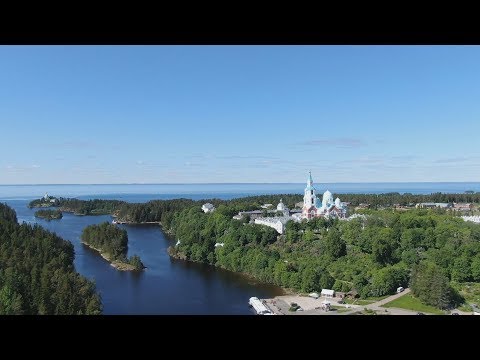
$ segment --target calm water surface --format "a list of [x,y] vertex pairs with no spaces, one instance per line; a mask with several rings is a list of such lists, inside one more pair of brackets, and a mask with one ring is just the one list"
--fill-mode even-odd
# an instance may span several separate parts
[[130,226],[119,225],[127,229],[129,240],[128,255],[138,254],[147,268],[142,273],[124,272],[116,270],[94,251],[79,242],[82,230],[86,226],[112,220],[111,216],[76,216],[68,213],[60,220],[45,221],[34,217],[35,209],[27,209],[28,200],[10,200],[6,202],[16,210],[19,222],[38,223],[49,230],[72,242],[75,248],[75,267],[78,272],[90,279],[94,280],[101,295],[105,314],[252,314],[247,302],[250,296],[270,297],[284,293],[279,287],[260,283],[241,275],[209,266],[170,259],[165,249],[174,242],[166,238],[159,226],[152,225]]

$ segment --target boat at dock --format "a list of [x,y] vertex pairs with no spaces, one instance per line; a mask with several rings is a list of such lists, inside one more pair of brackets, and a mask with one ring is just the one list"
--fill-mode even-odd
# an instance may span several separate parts
[[261,301],[256,297],[251,297],[249,300],[249,304],[255,311],[257,315],[274,315],[274,313]]
[[112,219],[112,224],[128,224],[125,222],[116,220],[115,218],[113,221]]

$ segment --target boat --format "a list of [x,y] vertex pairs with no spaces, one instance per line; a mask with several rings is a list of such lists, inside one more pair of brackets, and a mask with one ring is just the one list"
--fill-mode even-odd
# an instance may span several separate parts
[[255,311],[257,315],[274,315],[274,313],[269,309],[265,306],[265,304],[256,297],[251,297],[249,300],[249,304]]

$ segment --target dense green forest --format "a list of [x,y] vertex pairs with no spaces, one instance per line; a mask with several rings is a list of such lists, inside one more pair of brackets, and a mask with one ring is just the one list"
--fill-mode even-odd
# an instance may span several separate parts
[[77,215],[100,215],[113,214],[123,205],[127,203],[117,200],[102,200],[98,199],[90,200],[83,200],[67,198],[60,198],[57,205],[61,208],[59,209],[66,212],[72,212]]
[[35,217],[46,219],[46,220],[61,219],[63,216],[62,212],[59,210],[54,210],[48,209],[46,210],[39,210],[35,212]]
[[[411,285],[413,293],[427,304],[443,308],[463,302],[461,298],[452,288],[451,284],[471,281],[480,282],[480,226],[434,210],[413,210],[406,212],[387,210],[368,211],[366,217],[346,221],[318,219],[296,223],[290,221],[287,225],[285,235],[280,236],[271,228],[231,219],[228,211],[218,211],[205,215],[198,206],[189,208],[175,214],[170,224],[170,229],[181,243],[169,250],[173,256],[189,260],[207,263],[233,271],[248,273],[263,281],[304,292],[319,291],[323,288],[332,288],[338,291],[348,291],[355,289],[363,297],[380,296],[394,293],[397,287]],[[216,242],[224,243],[224,247],[214,247]]]
[[45,202],[43,198],[31,201],[28,205],[29,208],[38,207],[43,207],[47,206],[52,207],[58,207],[62,211],[71,212],[77,215],[100,215],[113,214],[123,205],[127,203],[117,200],[103,200],[99,199],[89,200],[83,200],[72,198],[61,198],[56,199],[56,203],[51,203]]
[[[117,200],[103,200],[99,199],[89,200],[82,200],[71,198],[59,198],[53,206],[58,207],[63,211],[72,212],[78,215],[102,215],[107,214],[118,215],[120,221],[135,223],[146,222],[170,222],[173,213],[191,206],[205,203],[207,201],[218,207],[224,205],[224,211],[233,216],[240,211],[259,209],[262,204],[269,203],[276,205],[282,199],[286,206],[293,209],[296,203],[303,201],[303,194],[275,194],[244,197],[230,200],[213,199],[193,200],[187,199],[155,200],[144,203],[129,203]],[[458,203],[465,202],[480,204],[480,193],[449,194],[437,193],[426,195],[401,194],[396,192],[381,194],[334,194],[333,197],[340,197],[342,201],[350,203],[350,212],[352,213],[354,207],[360,204],[368,204],[374,209],[392,206],[396,204],[404,206],[424,202],[437,202]],[[42,202],[42,199],[31,201],[29,207]]]
[[73,265],[74,253],[73,245],[38,225],[18,224],[14,210],[4,204],[0,204],[0,314],[100,314],[102,310],[101,300],[95,289],[95,284],[76,272]]
[[[76,213],[89,214],[111,213],[118,216],[118,220],[131,223],[160,222],[165,231],[174,234],[181,244],[168,250],[172,256],[189,260],[207,263],[234,271],[247,273],[263,281],[304,292],[316,291],[331,287],[338,291],[356,290],[362,297],[379,296],[393,293],[398,286],[411,286],[413,293],[426,304],[444,308],[463,301],[454,289],[467,282],[480,282],[480,225],[465,222],[444,209],[397,211],[387,208],[393,205],[411,205],[421,202],[467,202],[480,203],[480,193],[415,195],[409,194],[390,193],[386,194],[339,194],[342,201],[350,202],[350,215],[356,205],[371,204],[370,210],[357,210],[367,217],[345,221],[317,219],[309,222],[287,224],[285,235],[279,236],[272,228],[231,219],[240,211],[259,209],[265,203],[277,204],[281,198],[290,209],[304,198],[299,194],[284,194],[253,196],[229,200],[208,199],[216,208],[216,212],[205,214],[199,209],[206,200],[195,201],[190,199],[156,200],[145,203],[135,204],[110,200],[94,200],[60,199],[60,208],[67,207]],[[224,247],[215,247],[216,242],[224,243]]]
[[135,270],[141,270],[145,267],[137,255],[133,255],[129,260],[126,256],[128,249],[128,236],[127,231],[107,222],[105,222],[100,224],[87,226],[82,233],[81,238],[84,243],[93,247],[98,250],[107,257],[110,262],[116,260],[133,266]]

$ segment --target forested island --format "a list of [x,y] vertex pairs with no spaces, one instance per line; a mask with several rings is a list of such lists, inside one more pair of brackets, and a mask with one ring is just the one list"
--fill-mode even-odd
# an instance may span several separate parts
[[70,212],[76,215],[107,215],[112,214],[127,202],[116,200],[102,200],[98,199],[92,200],[81,200],[73,198],[65,198],[61,197],[59,198],[53,198],[54,202],[47,201],[43,198],[31,201],[28,205],[29,208],[42,207],[55,207],[64,212]]
[[28,207],[31,208],[40,208],[58,206],[58,199],[52,196],[48,196],[46,193],[45,196],[39,199],[34,200],[29,203]]
[[67,314],[76,315],[87,314],[91,315],[101,314],[102,308],[100,297],[96,292],[94,283],[77,273],[73,267],[74,249],[71,243],[44,229],[40,225],[18,224],[15,211],[5,204],[0,204],[0,314],[4,315],[17,314]]
[[[202,213],[201,206],[206,200],[195,201],[190,199],[156,200],[138,204],[109,200],[92,200],[60,199],[60,204],[68,204],[73,211],[91,214],[107,210],[120,221],[127,223],[159,222],[164,231],[179,241],[179,245],[169,247],[169,253],[172,257],[209,264],[229,270],[248,274],[262,281],[303,293],[329,288],[344,292],[354,290],[363,298],[393,294],[398,286],[411,287],[413,295],[424,303],[442,309],[470,302],[472,294],[470,289],[480,289],[480,225],[463,221],[454,211],[439,208],[431,209],[416,209],[414,204],[424,202],[461,202],[480,203],[480,193],[419,195],[391,193],[386,194],[342,194],[342,200],[350,203],[349,215],[355,212],[362,216],[346,221],[318,219],[297,223],[290,221],[286,226],[286,234],[280,235],[272,228],[250,223],[248,219],[238,220],[231,218],[240,211],[260,209],[264,203],[276,203],[282,198],[285,205],[292,208],[303,199],[301,195],[289,194],[254,196],[230,200],[208,199],[217,209],[212,213]],[[368,209],[355,209],[360,204],[369,204]],[[409,207],[407,211],[396,210],[397,205]],[[216,247],[216,242],[224,245]]]
[[105,222],[100,224],[87,226],[82,233],[81,239],[83,243],[100,253],[102,257],[111,263],[116,269],[126,271],[136,271],[143,270],[145,267],[138,255],[133,255],[128,260],[126,256],[128,249],[128,236],[127,231],[107,222]]
[[35,217],[40,218],[47,220],[62,219],[63,215],[61,211],[59,210],[55,210],[47,209],[45,210],[39,210],[35,212]]

